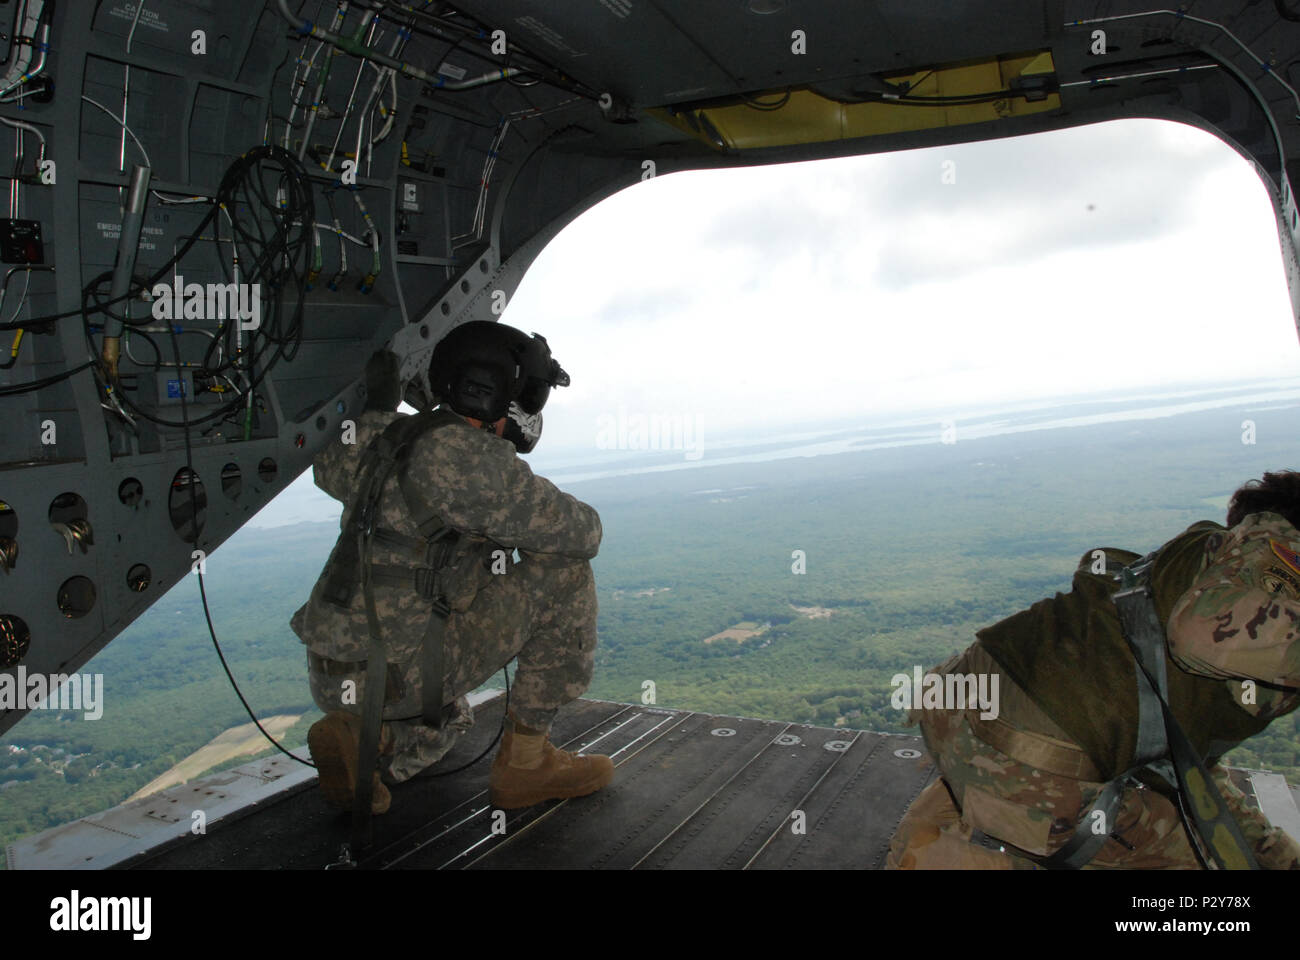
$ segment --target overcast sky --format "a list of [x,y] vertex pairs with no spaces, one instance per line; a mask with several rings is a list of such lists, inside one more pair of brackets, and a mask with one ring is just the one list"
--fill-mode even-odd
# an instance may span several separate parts
[[[970,407],[1172,383],[1205,383],[1300,375],[1300,346],[1290,312],[1276,227],[1265,187],[1248,161],[1216,138],[1196,128],[1166,121],[1125,120],[1026,137],[890,154],[756,168],[663,175],[624,190],[581,215],[541,252],[501,320],[545,335],[574,384],[552,392],[535,469],[561,453],[598,456],[601,428],[637,415],[686,416],[707,446],[736,434],[927,409],[949,418]],[[302,492],[305,476],[281,498]]]
[[[1027,137],[891,154],[748,169],[670,174],[633,186],[581,215],[542,252],[501,319],[525,330],[542,332],[575,382],[553,393],[547,411],[544,444],[593,446],[601,414],[683,412],[698,417],[702,431],[718,437],[739,426],[844,419],[877,411],[950,406],[1174,382],[1221,380],[1300,374],[1300,347],[1290,313],[1275,222],[1264,185],[1244,157],[1200,129],[1170,122],[1128,120]],[[941,182],[947,160],[957,182]]]

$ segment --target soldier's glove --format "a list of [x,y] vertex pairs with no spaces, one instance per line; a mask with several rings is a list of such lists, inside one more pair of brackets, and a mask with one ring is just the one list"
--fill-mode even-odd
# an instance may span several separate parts
[[406,385],[403,396],[404,401],[415,409],[420,411],[432,409],[436,402],[425,393],[421,377],[417,376]]
[[367,362],[365,370],[366,398],[365,409],[392,412],[396,410],[402,398],[402,385],[400,381],[400,363],[396,355],[384,348],[373,354]]

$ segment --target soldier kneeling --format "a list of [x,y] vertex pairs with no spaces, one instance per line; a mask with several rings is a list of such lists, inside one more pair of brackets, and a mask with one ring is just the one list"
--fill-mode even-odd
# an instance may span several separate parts
[[[422,411],[412,418],[395,412],[402,393],[393,355],[377,354],[368,367],[369,403],[355,424],[354,443],[334,442],[313,460],[314,481],[345,507],[340,538],[307,603],[293,615],[291,627],[307,647],[312,697],[326,714],[308,733],[325,798],[340,809],[351,809],[363,740],[367,674],[383,683],[383,711],[372,788],[371,812],[384,813],[392,800],[383,782],[402,783],[440,760],[474,721],[465,696],[517,656],[511,714],[490,777],[491,803],[509,809],[595,792],[611,782],[614,766],[607,756],[577,756],[552,747],[547,735],[558,708],[583,695],[591,680],[595,653],[597,603],[591,566],[603,534],[597,511],[532,472],[517,454],[531,452],[541,432],[541,410],[552,387],[570,383],[543,339],[494,322],[474,321],[453,329],[436,347],[428,371],[436,405],[424,402],[422,390],[407,391]],[[381,649],[382,673],[368,662]]]
[[[1203,866],[1300,869],[1300,845],[1251,807],[1217,762],[1222,755],[1300,705],[1300,473],[1283,470],[1238,489],[1229,504],[1226,528],[1208,521],[1195,524],[1147,557],[1106,547],[1083,555],[1070,590],[978,632],[976,643],[937,669],[938,674],[998,674],[1001,705],[993,719],[971,709],[922,710],[919,719],[928,749],[942,775],[914,801],[892,840],[890,868],[1199,868]],[[1114,576],[1123,569],[1132,583]]]

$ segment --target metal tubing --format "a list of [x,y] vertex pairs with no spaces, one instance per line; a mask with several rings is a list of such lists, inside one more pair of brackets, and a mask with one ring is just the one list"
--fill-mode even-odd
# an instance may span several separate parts
[[[149,167],[137,164],[133,170],[119,238],[116,264],[113,272],[110,290],[110,301],[116,301],[125,296],[129,290],[137,254],[144,212],[147,204],[151,171]],[[110,313],[105,322],[105,334],[102,352],[102,357],[112,376],[116,375],[123,321]],[[123,303],[118,312],[124,312],[127,307]]]
[[277,6],[283,18],[301,33],[323,40],[351,54],[396,70],[405,75],[420,79],[440,89],[455,91],[473,88],[502,80],[525,71],[509,68],[491,71],[480,76],[461,81],[450,81],[439,75],[434,75],[414,66],[370,49],[355,39],[342,36],[319,27],[308,20],[301,20],[289,9],[288,0],[277,0]]

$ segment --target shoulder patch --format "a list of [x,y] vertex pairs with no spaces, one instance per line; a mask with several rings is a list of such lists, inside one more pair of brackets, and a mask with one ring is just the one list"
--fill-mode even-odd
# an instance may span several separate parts
[[1270,539],[1270,545],[1275,555],[1294,572],[1300,575],[1300,555],[1295,551],[1291,550],[1277,540]]

